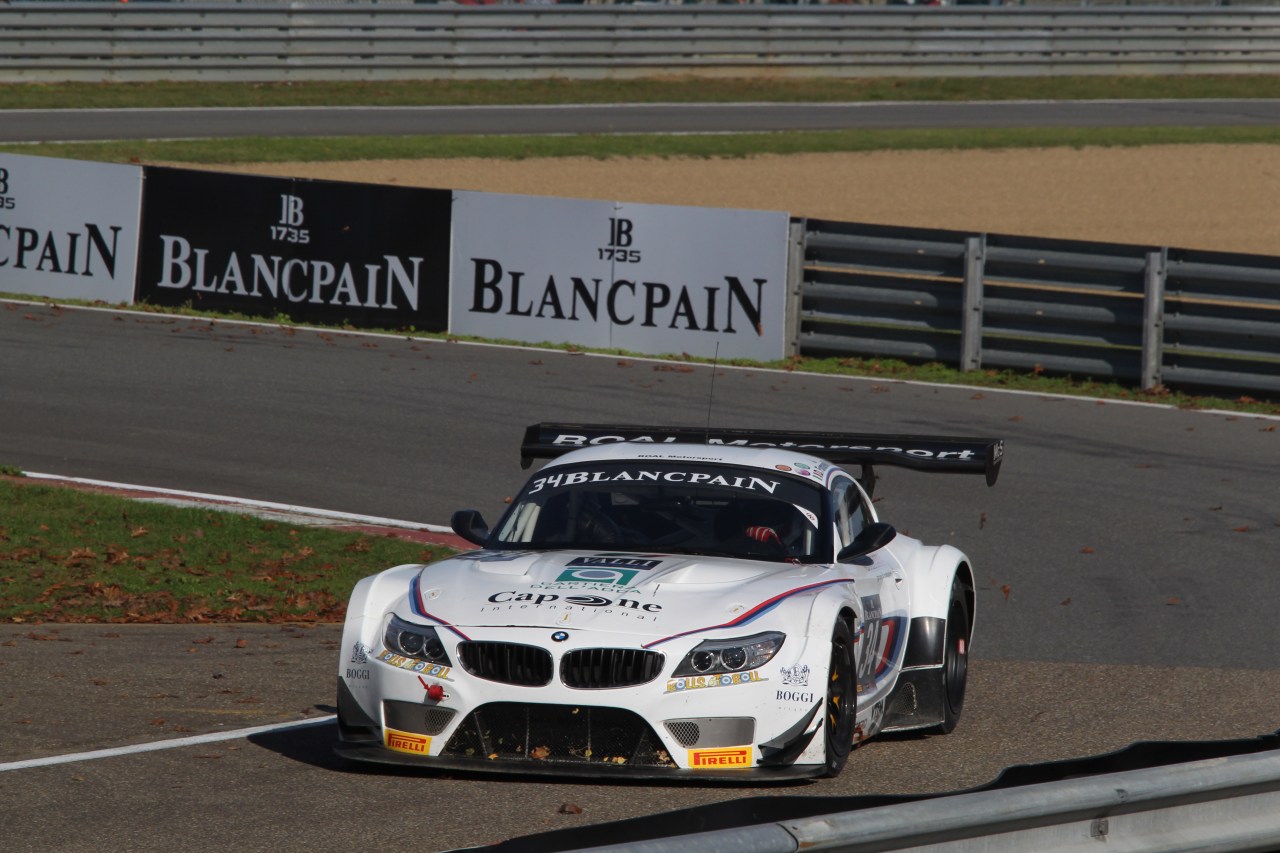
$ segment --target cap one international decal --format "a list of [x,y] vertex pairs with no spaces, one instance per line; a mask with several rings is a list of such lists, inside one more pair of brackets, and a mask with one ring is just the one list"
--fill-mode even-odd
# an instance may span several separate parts
[[749,746],[707,749],[696,749],[688,751],[688,761],[691,769],[711,769],[746,768],[751,766],[752,750]]

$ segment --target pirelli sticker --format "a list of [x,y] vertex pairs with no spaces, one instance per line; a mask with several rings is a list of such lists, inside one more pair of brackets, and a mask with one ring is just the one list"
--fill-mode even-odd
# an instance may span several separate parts
[[690,769],[719,769],[750,768],[752,759],[752,747],[748,746],[688,750],[688,761]]
[[394,751],[424,756],[428,754],[432,738],[425,736],[401,731],[389,728],[384,728],[384,741],[387,748]]

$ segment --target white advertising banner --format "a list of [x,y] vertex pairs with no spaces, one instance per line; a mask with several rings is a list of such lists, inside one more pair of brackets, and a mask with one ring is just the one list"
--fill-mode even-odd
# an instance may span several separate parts
[[450,326],[452,333],[533,342],[570,343],[593,348],[615,348],[647,354],[685,353],[696,356],[722,358],[778,359],[784,356],[788,214],[777,212],[669,206],[468,192],[454,194]]
[[133,303],[140,216],[143,169],[139,166],[108,164],[0,153],[0,292],[114,303]]

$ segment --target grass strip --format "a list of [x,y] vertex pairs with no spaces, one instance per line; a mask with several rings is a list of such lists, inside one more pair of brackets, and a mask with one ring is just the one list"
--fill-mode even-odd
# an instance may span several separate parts
[[319,162],[473,157],[511,159],[578,157],[601,159],[632,157],[738,158],[751,156],[891,150],[908,151],[1072,147],[1128,147],[1187,144],[1280,144],[1280,127],[1226,127],[1058,128],[815,131],[741,134],[525,136],[446,136],[271,138],[263,137],[191,140],[13,144],[0,145],[1,152],[108,162],[175,163],[203,165],[286,162]]
[[1280,98],[1280,76],[1265,74],[1235,75],[1143,75],[1005,78],[1001,77],[917,78],[819,78],[791,79],[666,77],[630,80],[461,80],[280,82],[14,83],[0,85],[0,109],[310,106],[434,106],[540,104],[918,101]]
[[199,508],[184,508],[73,489],[0,479],[0,623],[74,622],[163,622],[167,623],[341,621],[351,589],[358,579],[393,565],[431,561],[451,552],[446,548],[399,539],[289,524],[237,513]]

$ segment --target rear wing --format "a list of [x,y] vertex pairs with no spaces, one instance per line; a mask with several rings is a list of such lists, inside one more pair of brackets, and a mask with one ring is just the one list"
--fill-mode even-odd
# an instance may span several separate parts
[[892,465],[937,473],[984,474],[988,487],[996,483],[1003,454],[1003,439],[952,437],[713,428],[586,424],[541,423],[527,426],[521,448],[522,467],[528,468],[534,458],[553,458],[578,448],[616,443],[687,444],[732,446],[793,448],[843,466],[862,465],[864,485],[874,481],[870,466],[874,464]]

